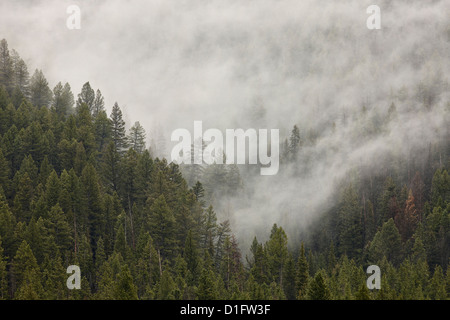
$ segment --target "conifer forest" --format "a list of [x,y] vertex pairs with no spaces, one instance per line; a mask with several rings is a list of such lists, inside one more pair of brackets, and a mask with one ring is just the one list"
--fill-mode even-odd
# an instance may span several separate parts
[[[12,14],[0,22],[0,250],[0,300],[450,300],[450,10],[449,1],[379,1],[382,16],[380,30],[370,30],[366,6],[357,0],[343,4],[285,1],[232,1],[233,5],[194,1],[143,2],[141,7],[116,1],[81,4],[81,28],[70,27],[71,14],[64,10],[70,3],[58,4],[61,12],[45,11],[45,19],[36,16],[48,3],[6,1],[0,5],[0,12]],[[203,130],[236,128],[279,129],[279,168],[274,176],[260,175],[261,163],[237,164],[228,161],[179,163],[171,159],[171,131],[182,127],[190,131],[195,120],[203,120]],[[81,274],[79,289],[68,289],[68,266],[78,266]],[[380,268],[378,288],[367,286],[369,265]],[[35,19],[37,31],[22,28],[27,19]],[[41,24],[51,31],[44,37],[37,36]],[[189,157],[194,159],[196,144],[192,139]],[[209,148],[205,138],[200,145],[202,151]]]

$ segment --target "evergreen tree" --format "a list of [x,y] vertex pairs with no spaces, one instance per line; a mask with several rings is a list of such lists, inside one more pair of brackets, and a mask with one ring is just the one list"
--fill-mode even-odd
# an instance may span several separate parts
[[384,185],[384,189],[378,200],[377,210],[379,213],[379,223],[383,223],[391,218],[394,218],[398,211],[399,211],[399,207],[397,199],[398,198],[397,189],[396,185],[394,181],[391,177],[387,177]]
[[303,242],[302,241],[296,269],[297,271],[295,285],[296,285],[296,289],[297,299],[304,299],[305,296],[306,298],[306,289],[308,284],[309,274],[309,267],[308,262],[306,258],[304,246]]
[[195,285],[197,283],[200,266],[200,261],[196,246],[193,239],[191,230],[190,232],[189,230],[186,240],[184,248],[184,260],[186,261],[186,265],[187,269],[190,273],[192,282],[187,284],[191,285]]
[[339,229],[338,240],[339,250],[341,254],[345,254],[350,258],[356,258],[360,256],[363,246],[363,230],[361,218],[361,205],[360,207],[358,196],[353,186],[349,186],[344,191],[341,202],[339,214],[339,223],[338,227]]
[[77,110],[83,103],[87,105],[90,113],[92,114],[93,113],[95,97],[95,93],[93,89],[91,87],[89,82],[86,82],[83,86],[81,91],[78,95],[78,100],[77,98],[76,104]]
[[308,290],[308,298],[311,300],[330,300],[330,297],[331,298],[329,289],[326,284],[325,281],[322,271],[318,271],[315,275],[310,284]]
[[270,275],[271,280],[275,281],[278,285],[283,286],[284,271],[286,263],[288,258],[287,241],[287,236],[282,227],[278,227],[275,223],[272,228],[270,238],[265,246]]
[[71,251],[73,242],[72,235],[72,231],[66,216],[65,215],[58,203],[55,206],[51,207],[49,214],[49,218],[47,222],[47,229],[49,230],[49,234],[53,237],[54,242],[58,249],[62,252]]
[[13,61],[12,61],[8,47],[7,41],[3,38],[0,42],[0,86],[3,85],[10,91],[12,88],[14,74],[13,65]]
[[130,271],[127,265],[125,264],[117,278],[114,289],[114,299],[119,300],[137,300],[138,298],[137,293],[137,289],[133,282],[133,279]]
[[115,297],[116,291],[113,271],[111,265],[109,261],[108,261],[102,265],[102,267],[98,271],[99,276],[98,285],[98,289],[95,298],[101,300],[113,300]]
[[197,201],[200,202],[200,203],[203,207],[205,203],[204,200],[203,201],[205,191],[203,186],[200,181],[197,181],[195,185],[193,187],[193,191]]
[[161,251],[161,255],[165,257],[170,257],[173,253],[175,249],[175,237],[174,233],[175,223],[175,219],[173,215],[166,202],[164,195],[160,195],[154,202],[149,209],[150,213],[149,218],[149,223],[153,237],[156,249]]
[[98,240],[104,229],[104,210],[99,179],[95,168],[89,163],[83,170],[80,180],[83,193],[82,194],[83,200],[86,206],[86,210],[84,214],[87,216],[89,223],[89,235],[91,240],[91,244],[94,248]]
[[97,149],[100,158],[104,158],[104,150],[105,148],[111,140],[111,125],[106,113],[103,109],[96,116],[94,122],[94,128],[95,140],[97,144]]
[[131,148],[135,150],[138,154],[142,154],[143,152],[146,148],[146,143],[145,141],[146,137],[144,128],[140,125],[139,121],[136,121],[134,125],[130,128],[130,131],[128,137],[128,141],[130,145]]
[[29,75],[28,68],[26,64],[23,59],[21,59],[17,52],[13,49],[11,57],[13,63],[14,75],[13,74],[14,81],[14,85],[23,95],[26,99],[29,95]]
[[158,288],[157,298],[160,300],[172,300],[176,297],[175,296],[176,285],[173,279],[168,270],[164,270],[161,276],[161,279],[159,283]]
[[202,248],[208,250],[210,255],[214,255],[214,242],[217,235],[217,219],[216,214],[211,205],[205,212],[204,217],[202,223],[203,228],[202,229],[201,238]]
[[117,151],[115,147],[114,142],[111,141],[107,146],[103,156],[102,162],[102,173],[106,186],[112,191],[118,191],[119,187],[120,171],[120,155]]
[[283,289],[285,297],[289,300],[295,300],[296,298],[296,276],[295,263],[293,258],[291,254],[289,254],[286,263],[284,270],[284,274]]
[[122,112],[119,106],[116,101],[113,107],[110,117],[111,121],[111,132],[112,140],[114,144],[115,151],[120,153],[124,151],[127,147],[128,143],[125,130],[125,123],[122,118]]
[[40,272],[38,264],[34,255],[28,243],[24,240],[19,247],[15,256],[12,262],[12,285],[14,296],[18,299],[38,299],[42,297],[42,285],[40,281]]
[[298,155],[301,145],[300,133],[298,128],[295,124],[291,132],[291,134],[289,140],[289,144],[288,148],[290,156],[290,159],[295,162],[297,159]]
[[101,112],[104,112],[104,98],[102,95],[100,90],[98,89],[97,89],[93,103],[92,114],[95,119]]
[[60,81],[53,90],[53,101],[52,106],[55,110],[58,115],[63,118],[70,113],[74,104],[74,97],[69,84],[67,83],[63,86]]
[[54,256],[51,257],[47,254],[42,265],[42,283],[45,289],[44,297],[48,300],[60,300],[64,298],[67,289],[66,284],[67,276],[66,269],[64,269],[60,255],[58,250],[54,252]]
[[8,290],[8,285],[7,268],[6,270],[7,262],[7,258],[4,254],[4,250],[2,246],[2,240],[0,235],[0,299],[2,300],[7,298]]
[[369,291],[366,285],[364,284],[363,283],[360,287],[360,290],[356,293],[355,298],[357,300],[371,300]]
[[446,285],[445,279],[442,268],[438,265],[435,269],[433,276],[430,281],[428,289],[428,297],[433,300],[446,300],[447,298]]
[[217,299],[217,288],[215,279],[215,275],[212,269],[210,264],[208,264],[209,254],[205,261],[206,265],[203,268],[199,279],[199,283],[197,291],[197,298],[200,300],[213,300]]
[[36,69],[30,81],[30,88],[31,102],[34,106],[39,107],[49,107],[52,100],[52,92],[48,86],[48,83],[42,71],[37,69]]
[[5,189],[8,190],[9,188],[9,181],[10,169],[9,164],[4,156],[4,155],[1,148],[0,149],[0,185],[3,189],[4,191]]
[[390,262],[397,266],[398,266],[402,259],[403,253],[403,249],[400,235],[394,223],[393,219],[389,219],[386,223],[384,223],[380,231],[377,232],[369,246],[369,260],[374,263],[381,261],[384,255]]

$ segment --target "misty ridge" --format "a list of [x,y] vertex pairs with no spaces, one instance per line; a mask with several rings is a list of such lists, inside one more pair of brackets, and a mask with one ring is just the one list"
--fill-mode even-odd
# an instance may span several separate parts
[[[449,139],[450,5],[449,1],[378,1],[381,11],[381,30],[368,30],[366,25],[368,1],[230,1],[99,1],[80,4],[82,15],[82,30],[70,31],[64,26],[66,2],[56,1],[1,2],[0,12],[15,12],[4,17],[0,32],[30,65],[43,70],[51,85],[63,80],[69,82],[76,93],[87,80],[103,91],[107,109],[117,100],[122,107],[127,126],[138,120],[147,130],[148,143],[158,157],[169,157],[171,148],[170,133],[177,128],[192,128],[193,121],[202,120],[207,128],[280,128],[281,165],[277,175],[260,177],[256,166],[238,166],[242,189],[235,194],[221,196],[220,183],[209,180],[203,175],[208,168],[183,169],[191,186],[198,179],[204,184],[220,220],[229,219],[242,245],[246,247],[255,234],[262,239],[274,222],[282,225],[289,235],[298,236],[335,204],[340,184],[354,177],[384,171],[394,160],[415,158],[416,164],[425,162],[429,148]],[[300,146],[295,162],[283,160],[284,140],[289,139],[294,125],[299,128]],[[401,185],[411,181],[397,181]]]

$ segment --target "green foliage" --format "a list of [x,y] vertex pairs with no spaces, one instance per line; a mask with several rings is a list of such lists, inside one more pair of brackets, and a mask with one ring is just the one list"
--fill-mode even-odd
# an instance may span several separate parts
[[322,270],[316,273],[309,286],[308,293],[308,298],[311,300],[329,300],[330,298],[330,292],[325,282],[325,281]]
[[398,265],[401,261],[403,255],[403,251],[401,239],[400,235],[396,226],[392,218],[383,224],[381,230],[376,233],[369,247],[369,260],[375,263],[381,261],[384,256],[391,262],[395,265]]
[[[230,228],[241,223],[231,212],[241,204],[234,199],[247,190],[239,167],[235,165],[205,165],[179,166],[162,158],[156,158],[146,147],[145,130],[137,120],[126,135],[125,122],[119,104],[115,103],[109,118],[104,108],[104,96],[86,82],[77,98],[75,110],[70,84],[58,82],[51,92],[42,71],[36,70],[30,80],[26,64],[15,51],[9,51],[6,40],[0,41],[0,299],[359,299],[448,299],[450,292],[449,260],[450,254],[450,199],[448,165],[448,140],[432,142],[427,150],[410,150],[410,157],[394,155],[384,170],[372,172],[361,167],[351,171],[346,183],[337,188],[335,201],[328,207],[310,227],[296,234],[289,225],[274,224],[265,241],[261,243],[255,238],[248,248],[240,244]],[[307,172],[314,158],[306,150],[320,138],[312,129],[306,129],[305,137],[295,125],[281,148],[283,167],[301,162]],[[369,111],[365,107],[353,117],[360,123],[356,134],[366,137],[385,128],[385,124],[369,119]],[[67,290],[65,268],[71,264],[79,265],[82,273],[81,290]],[[364,268],[375,263],[381,268],[381,289],[369,291],[365,285],[367,277]],[[394,121],[400,109],[392,102],[385,121]],[[153,151],[165,148],[163,144],[151,147]],[[300,176],[302,171],[295,169],[292,174]],[[248,253],[244,262],[240,251]],[[333,133],[337,124],[331,123]]]

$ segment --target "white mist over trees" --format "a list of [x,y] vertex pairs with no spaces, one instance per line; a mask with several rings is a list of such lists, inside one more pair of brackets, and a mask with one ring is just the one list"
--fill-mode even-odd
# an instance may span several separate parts
[[[383,170],[393,157],[417,154],[417,161],[426,156],[429,145],[448,137],[449,65],[450,40],[449,3],[445,0],[424,3],[420,1],[381,1],[377,3],[381,10],[381,30],[368,30],[366,25],[368,1],[274,1],[232,1],[225,5],[202,0],[174,1],[137,1],[131,6],[120,1],[93,2],[80,5],[83,19],[81,30],[68,30],[65,26],[65,4],[59,1],[41,2],[1,2],[1,12],[19,12],[4,17],[0,32],[26,61],[31,60],[30,69],[42,68],[52,88],[59,81],[71,83],[74,92],[79,92],[86,80],[101,87],[105,97],[104,105],[111,109],[115,100],[129,107],[121,109],[133,123],[138,120],[147,131],[155,130],[154,123],[161,123],[157,136],[147,135],[147,146],[153,141],[170,141],[170,132],[177,128],[190,128],[194,120],[203,120],[205,126],[217,128],[279,128],[288,142],[295,124],[302,144],[294,162],[285,163],[276,177],[261,177],[253,174],[252,168],[241,168],[245,192],[238,198],[225,198],[217,207],[218,214],[232,215],[235,229],[242,238],[250,231],[266,231],[274,221],[293,228],[306,227],[326,209],[334,204],[334,190],[341,181],[360,169],[375,171]],[[167,154],[171,147],[155,144]],[[60,79],[62,68],[67,79]],[[36,28],[27,28],[34,20]]]

